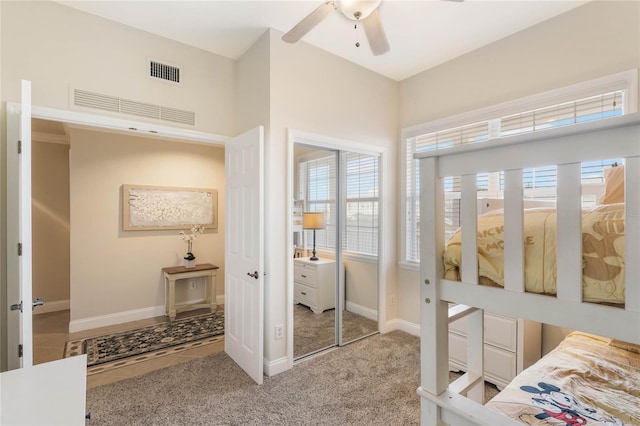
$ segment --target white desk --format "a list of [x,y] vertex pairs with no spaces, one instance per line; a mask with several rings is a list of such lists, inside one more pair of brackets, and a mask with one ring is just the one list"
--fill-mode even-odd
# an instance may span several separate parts
[[[211,264],[200,264],[192,268],[186,268],[182,266],[166,267],[162,269],[166,284],[166,314],[172,322],[175,318],[177,313],[189,310],[204,308],[209,308],[211,312],[215,312],[216,306],[215,279],[219,267]],[[207,277],[206,294],[206,299],[201,302],[176,306],[175,301],[175,285],[177,280],[193,278],[199,277]]]
[[85,354],[60,360],[0,373],[0,425],[39,425],[58,426],[85,425],[86,405],[86,368],[87,358]]

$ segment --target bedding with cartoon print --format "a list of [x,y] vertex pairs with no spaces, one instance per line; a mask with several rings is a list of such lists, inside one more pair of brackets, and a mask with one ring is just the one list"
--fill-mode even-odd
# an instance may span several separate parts
[[[625,291],[624,270],[624,203],[599,206],[584,210],[582,216],[583,276],[583,300],[590,302],[601,302],[613,304],[623,304]],[[556,210],[551,208],[525,209],[524,220],[525,267],[525,291],[546,294],[556,294]],[[502,210],[496,210],[478,216],[478,253],[479,283],[487,285],[504,286],[504,219]],[[444,279],[460,281],[461,250],[461,231],[459,228],[448,242],[443,256],[444,266]]]
[[615,341],[579,332],[573,332],[568,335],[558,347],[520,374],[501,392],[485,405],[490,408],[525,424],[536,425],[606,425],[610,426],[631,425],[640,425],[640,350],[640,346]]

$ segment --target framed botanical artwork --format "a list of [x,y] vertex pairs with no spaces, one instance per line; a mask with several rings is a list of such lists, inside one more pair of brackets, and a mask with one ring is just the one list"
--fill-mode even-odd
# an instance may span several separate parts
[[217,190],[213,189],[169,187],[124,184],[122,188],[122,206],[123,210],[122,223],[123,230],[164,230],[189,229],[196,225],[201,225],[208,229],[217,229],[218,216],[217,207]]

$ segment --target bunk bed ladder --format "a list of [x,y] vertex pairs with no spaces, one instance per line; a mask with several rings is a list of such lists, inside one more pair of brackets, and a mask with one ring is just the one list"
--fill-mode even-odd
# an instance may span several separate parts
[[[484,310],[457,304],[450,308],[448,303],[440,298],[438,282],[443,275],[442,260],[444,245],[444,197],[443,180],[439,177],[437,157],[420,159],[421,217],[420,233],[421,273],[422,280],[421,293],[424,305],[421,311],[421,386],[417,391],[421,398],[421,424],[429,425],[450,424],[505,424],[505,418],[482,407],[484,396],[484,354]],[[476,174],[461,177],[462,188],[461,207],[462,228],[466,230],[462,235],[463,259],[462,282],[478,285],[477,254]],[[449,385],[448,380],[448,324],[464,316],[468,316],[467,359],[467,372]]]

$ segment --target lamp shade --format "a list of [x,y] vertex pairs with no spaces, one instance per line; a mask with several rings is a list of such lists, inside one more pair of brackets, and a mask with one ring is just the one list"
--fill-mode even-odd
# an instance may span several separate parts
[[303,229],[323,229],[326,227],[324,213],[322,212],[304,212],[303,215],[303,221],[302,225]]

